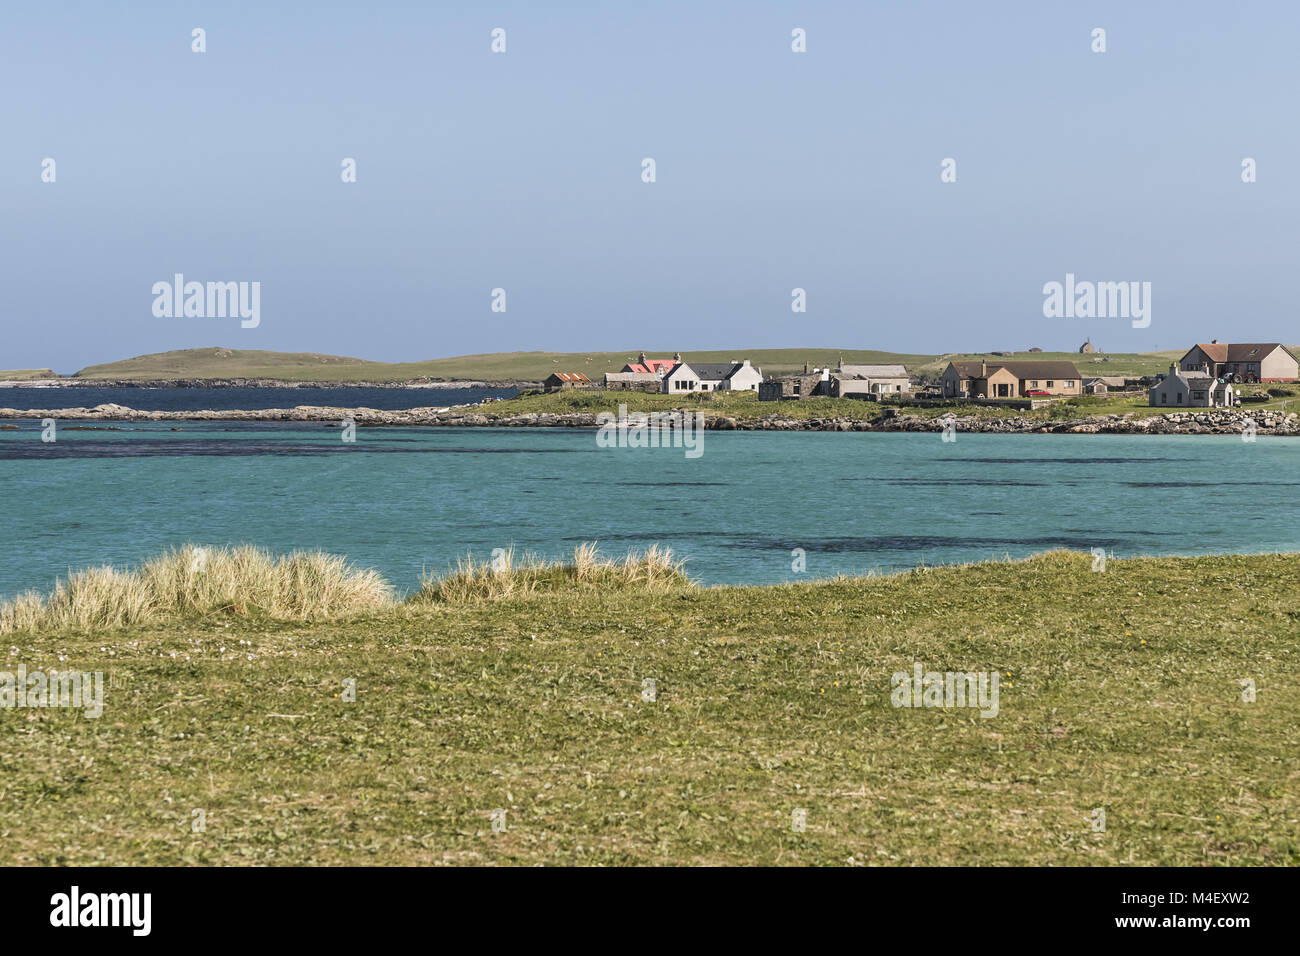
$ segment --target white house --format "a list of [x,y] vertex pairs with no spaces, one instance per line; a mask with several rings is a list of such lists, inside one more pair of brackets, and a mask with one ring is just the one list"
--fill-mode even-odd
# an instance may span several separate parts
[[693,363],[679,362],[663,376],[662,391],[667,394],[680,394],[698,391],[756,391],[762,379],[761,370],[752,366],[749,359],[727,363]]
[[1149,389],[1149,407],[1233,407],[1236,393],[1230,384],[1201,372],[1184,371],[1171,364],[1168,374]]

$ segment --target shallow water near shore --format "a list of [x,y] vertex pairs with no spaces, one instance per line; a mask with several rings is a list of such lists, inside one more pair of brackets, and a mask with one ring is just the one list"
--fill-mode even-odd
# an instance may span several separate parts
[[[172,545],[253,543],[272,550],[323,549],[380,571],[402,590],[416,587],[422,569],[441,574],[467,553],[485,561],[498,546],[563,559],[580,542],[596,540],[607,556],[662,542],[687,561],[688,574],[705,584],[760,584],[1021,556],[1054,548],[1104,548],[1115,556],[1300,551],[1300,441],[1263,437],[1252,443],[1228,436],[963,435],[949,444],[933,433],[707,432],[701,457],[687,460],[682,449],[599,449],[593,429],[357,429],[355,443],[344,443],[338,427],[256,423],[89,423],[84,430],[60,425],[57,442],[42,443],[39,422],[24,421],[0,434],[0,597],[50,585],[71,567],[133,564]],[[792,571],[793,549],[805,550],[806,572]]]

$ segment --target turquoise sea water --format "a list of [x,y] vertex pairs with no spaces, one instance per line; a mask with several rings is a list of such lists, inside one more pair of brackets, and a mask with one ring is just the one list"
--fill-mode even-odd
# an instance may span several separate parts
[[[378,569],[401,588],[415,587],[422,568],[441,573],[467,552],[484,559],[498,546],[563,557],[582,541],[596,540],[607,554],[661,542],[688,559],[688,572],[704,583],[762,583],[1030,554],[1053,548],[1105,548],[1116,556],[1300,550],[1300,440],[1206,436],[963,435],[946,444],[935,434],[707,432],[701,458],[687,459],[681,449],[601,449],[590,429],[358,429],[355,444],[342,443],[338,427],[268,424],[109,424],[81,432],[62,425],[56,443],[42,443],[39,422],[21,422],[19,430],[0,433],[0,596],[49,585],[69,568],[101,563],[130,564],[174,544],[256,543],[278,552],[301,548],[331,550]],[[806,574],[792,572],[792,549],[806,549]]]

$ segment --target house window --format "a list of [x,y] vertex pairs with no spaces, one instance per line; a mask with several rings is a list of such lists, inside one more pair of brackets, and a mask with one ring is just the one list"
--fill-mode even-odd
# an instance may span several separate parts
[[1160,395],[1161,399],[1161,404],[1167,404],[1167,393],[1161,391]]
[[1064,382],[1064,388],[1070,388],[1074,387],[1074,380],[1068,380]]
[[1039,384],[1037,380],[1029,381],[1029,386],[1036,389]]
[[1052,380],[1047,380],[1046,383],[1046,387],[1050,389],[1050,388],[1054,387],[1054,381]]
[[1183,401],[1183,395],[1180,391],[1177,396],[1177,403],[1182,405]]

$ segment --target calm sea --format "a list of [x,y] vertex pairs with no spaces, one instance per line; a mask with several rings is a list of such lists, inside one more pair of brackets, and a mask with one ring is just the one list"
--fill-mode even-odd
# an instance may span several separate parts
[[[324,549],[376,568],[404,589],[415,586],[422,568],[440,572],[468,553],[487,560],[493,548],[512,546],[555,558],[592,539],[610,554],[661,542],[688,560],[688,570],[703,583],[763,583],[1031,554],[1053,548],[1105,548],[1118,556],[1300,550],[1300,440],[1204,436],[965,436],[946,444],[935,434],[706,432],[702,457],[687,460],[680,449],[600,449],[592,431],[549,429],[358,429],[354,445],[341,442],[339,429],[291,424],[103,425],[91,432],[61,426],[56,443],[42,443],[38,421],[0,432],[0,595],[48,585],[71,566],[134,562],[175,544],[256,543],[278,552],[301,548]],[[806,551],[806,575],[792,572],[793,549]]]
[[41,388],[25,387],[0,387],[0,406],[17,409],[87,408],[102,404],[118,404],[144,411],[242,410],[269,408],[290,408],[300,405],[360,407],[388,410],[473,403],[496,397],[514,397],[518,389],[480,388],[448,388],[334,387],[253,388],[241,387],[209,388],[172,388],[58,386]]

